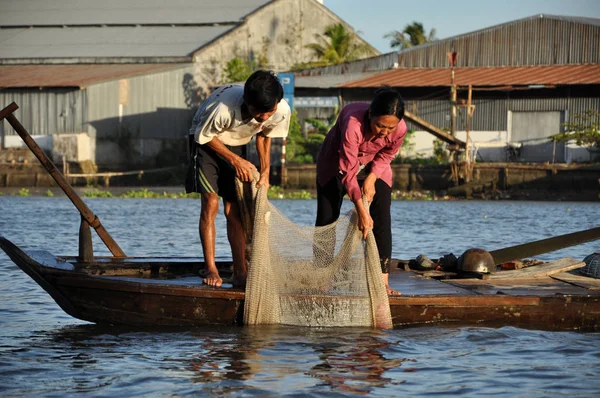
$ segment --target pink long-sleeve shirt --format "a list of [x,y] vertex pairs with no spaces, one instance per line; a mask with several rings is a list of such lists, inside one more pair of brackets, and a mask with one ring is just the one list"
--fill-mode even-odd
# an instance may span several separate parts
[[352,201],[356,202],[360,200],[362,195],[357,176],[362,166],[372,163],[370,171],[389,186],[392,187],[392,173],[390,164],[402,145],[407,129],[405,122],[401,120],[395,131],[385,136],[369,141],[372,137],[369,124],[366,117],[370,104],[366,103],[352,103],[342,109],[335,124],[326,136],[320,151],[317,162],[317,175],[318,183],[322,186],[329,182],[338,173],[342,174],[342,182]]

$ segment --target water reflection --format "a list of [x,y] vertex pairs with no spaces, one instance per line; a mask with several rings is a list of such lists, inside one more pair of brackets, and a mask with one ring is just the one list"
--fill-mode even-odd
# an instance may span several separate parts
[[[246,385],[256,385],[262,389],[270,385],[270,391],[290,388],[285,382],[287,376],[296,374],[293,381],[295,387],[309,388],[329,386],[332,391],[357,395],[367,395],[375,389],[403,383],[386,376],[386,372],[414,360],[402,359],[387,359],[384,353],[391,348],[383,333],[366,329],[344,329],[326,328],[315,330],[306,328],[277,326],[263,326],[259,327],[247,327],[237,330],[235,338],[225,336],[208,336],[201,339],[200,347],[202,351],[189,360],[189,367],[194,372],[193,381],[199,383],[216,383],[225,381],[242,380],[246,381]],[[304,381],[298,378],[299,372],[308,377]],[[230,392],[234,385],[225,383],[226,389]]]
[[258,354],[259,344],[251,338],[252,333],[248,333],[246,330],[240,329],[235,338],[227,338],[227,336],[209,336],[202,338],[200,346],[201,352],[189,360],[189,368],[194,374],[191,380],[198,383],[212,383],[224,380],[248,380],[260,370],[255,360]]
[[402,366],[405,360],[385,358],[383,351],[389,348],[389,343],[369,334],[345,336],[337,341],[329,341],[315,344],[314,348],[319,353],[318,358],[323,361],[308,371],[309,376],[318,378],[328,384],[336,391],[358,395],[367,395],[376,387],[381,388],[390,383],[397,384],[402,382],[385,376],[386,371]]

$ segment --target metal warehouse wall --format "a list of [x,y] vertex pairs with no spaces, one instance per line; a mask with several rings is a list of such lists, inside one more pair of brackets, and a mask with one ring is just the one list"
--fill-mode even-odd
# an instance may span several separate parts
[[100,167],[120,170],[135,167],[160,167],[181,164],[187,157],[187,145],[186,136],[191,124],[191,120],[199,102],[196,90],[197,86],[192,74],[194,70],[191,66],[160,73],[118,80],[91,86],[87,89],[88,94],[88,131],[91,137],[95,137],[92,150],[94,160]]
[[[24,88],[25,89],[8,89],[0,90],[0,107],[5,107],[14,101],[20,107],[14,114],[24,127],[33,135],[48,135],[58,133],[78,133],[87,131],[86,120],[86,92],[78,89],[63,88],[43,89],[44,90]],[[17,135],[13,128],[4,119],[4,135]]]
[[[548,111],[567,111],[566,121],[570,120],[573,115],[600,109],[600,97],[598,93],[600,88],[597,84],[584,87],[574,88],[565,88],[503,92],[489,92],[473,91],[473,103],[475,107],[471,128],[472,131],[507,131],[508,111],[521,112]],[[428,122],[442,129],[450,129],[450,106],[448,88],[432,88],[429,94],[423,94],[423,90],[416,96],[408,90],[399,89],[405,98],[407,109]],[[359,101],[369,102],[372,97],[372,90],[360,89],[345,89],[343,95],[343,105]],[[466,130],[466,112],[464,107],[457,113],[457,130]],[[421,128],[409,123],[407,127],[417,130]],[[459,99],[465,96],[460,94]]]
[[112,137],[119,134],[119,106],[122,102],[122,126],[135,136],[141,138],[166,139],[182,139],[189,128],[194,111],[198,105],[198,101],[195,97],[196,84],[193,79],[193,66],[187,67],[166,72],[142,76],[93,85],[87,89],[89,130],[90,135],[100,138]]
[[[472,100],[475,107],[471,128],[472,131],[507,131],[507,117],[508,111],[519,112],[552,111],[567,111],[567,122],[570,116],[583,113],[591,109],[600,109],[600,98],[525,98],[513,99],[509,98],[499,99],[486,99]],[[407,101],[407,110],[416,109],[416,114],[430,123],[440,128],[450,129],[450,103],[446,100],[437,100],[433,101]],[[466,109],[462,108],[459,112],[457,118],[457,130],[466,130]],[[409,128],[420,130],[420,128],[409,123]]]
[[394,68],[398,66],[398,52],[391,52],[385,54],[364,59],[345,63],[336,65],[331,65],[322,67],[318,67],[295,72],[298,76],[310,76],[333,75],[346,74],[361,73],[371,71],[379,71]]
[[453,49],[459,53],[456,67],[462,67],[544,65],[569,64],[592,64],[600,62],[600,25],[591,23],[587,24],[584,19],[562,17],[541,17],[537,16],[489,28],[468,34],[441,40],[410,50],[403,51],[398,54],[399,67],[449,67],[446,53]]

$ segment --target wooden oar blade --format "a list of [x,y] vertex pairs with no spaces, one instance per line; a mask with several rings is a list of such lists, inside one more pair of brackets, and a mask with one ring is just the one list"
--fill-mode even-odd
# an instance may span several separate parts
[[502,264],[509,261],[521,259],[555,251],[561,249],[595,240],[600,239],[600,227],[590,229],[567,234],[514,246],[496,250],[490,252],[496,265]]

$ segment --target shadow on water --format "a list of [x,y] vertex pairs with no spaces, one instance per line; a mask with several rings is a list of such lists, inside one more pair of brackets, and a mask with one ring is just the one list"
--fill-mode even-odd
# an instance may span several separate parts
[[[403,383],[384,374],[416,360],[387,358],[385,352],[397,343],[385,332],[362,328],[330,328],[316,329],[282,326],[175,328],[136,328],[106,325],[82,324],[63,327],[49,331],[34,332],[35,338],[30,343],[30,350],[51,350],[69,353],[55,358],[70,369],[84,369],[95,366],[97,357],[107,358],[114,355],[128,362],[127,356],[136,355],[141,359],[157,361],[157,366],[185,372],[188,381],[210,387],[212,393],[225,393],[240,389],[247,391],[249,383],[264,392],[270,390],[269,385],[279,384],[288,377],[293,377],[295,386],[299,383],[299,372],[302,388],[322,388],[327,386],[333,391],[355,395],[367,395],[374,389]],[[152,357],[153,347],[160,347],[158,357]]]

